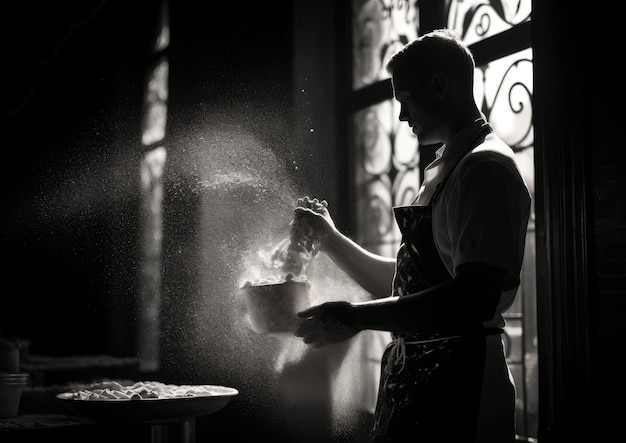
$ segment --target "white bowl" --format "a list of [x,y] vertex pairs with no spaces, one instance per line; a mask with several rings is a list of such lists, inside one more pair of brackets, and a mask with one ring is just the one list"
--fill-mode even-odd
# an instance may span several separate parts
[[309,281],[285,281],[280,283],[255,285],[251,284],[245,285],[241,288],[246,297],[248,319],[253,330],[259,334],[285,332],[294,332],[302,320],[297,316],[298,312],[307,309],[311,304],[310,291],[311,285]]

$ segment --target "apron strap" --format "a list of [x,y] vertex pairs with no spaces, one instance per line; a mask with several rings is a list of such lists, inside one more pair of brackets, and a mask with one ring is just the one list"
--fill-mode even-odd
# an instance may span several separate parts
[[426,339],[410,339],[406,338],[401,335],[395,336],[389,346],[389,356],[384,370],[388,370],[393,366],[401,365],[397,372],[401,372],[404,368],[406,359],[406,345],[413,345],[434,343],[452,339],[456,339],[464,337],[480,335],[488,336],[491,335],[498,335],[504,333],[504,329],[497,327],[485,327],[481,329],[467,333],[463,333],[456,335],[447,335],[439,337],[435,337]]
[[493,130],[490,124],[486,122],[484,122],[479,131],[468,145],[466,149],[462,153],[456,160],[453,165],[446,173],[442,180],[436,185],[432,195],[429,202],[429,204],[431,207],[439,196],[445,184],[462,159],[472,150],[482,142],[487,135],[494,131]]

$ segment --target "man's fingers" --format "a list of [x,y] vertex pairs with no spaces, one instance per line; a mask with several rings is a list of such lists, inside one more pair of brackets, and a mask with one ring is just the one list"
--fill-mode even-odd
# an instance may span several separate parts
[[303,318],[307,318],[312,316],[316,314],[319,310],[319,306],[315,306],[302,311],[301,311],[297,313],[298,317]]
[[293,210],[297,213],[306,213],[315,214],[315,211],[307,207],[301,206],[298,207],[294,209],[296,210]]
[[304,343],[309,344],[315,344],[319,342],[320,338],[319,334],[313,333],[307,333],[309,334],[305,334],[302,338]]
[[325,335],[311,332],[302,336],[302,339],[305,344],[310,345],[315,348],[318,348],[323,346],[326,345]]
[[297,198],[296,203],[297,206],[301,206],[309,209],[313,209],[318,211],[324,209],[328,207],[328,202],[325,200],[321,200],[317,198],[312,199],[307,196]]

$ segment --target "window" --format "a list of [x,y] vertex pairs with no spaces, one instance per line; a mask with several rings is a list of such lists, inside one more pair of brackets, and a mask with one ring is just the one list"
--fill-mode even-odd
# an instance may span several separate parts
[[158,29],[152,50],[155,59],[146,67],[141,141],[144,149],[140,167],[141,186],[140,225],[139,293],[138,310],[137,344],[141,371],[155,371],[159,369],[160,347],[161,267],[161,255],[163,223],[162,205],[163,195],[163,172],[167,156],[164,144],[166,134],[169,63],[164,52],[169,44],[169,27],[167,11],[167,2],[163,1]]

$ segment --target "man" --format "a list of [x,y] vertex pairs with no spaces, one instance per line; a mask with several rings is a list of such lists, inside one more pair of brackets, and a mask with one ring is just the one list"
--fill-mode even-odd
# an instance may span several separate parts
[[403,238],[396,257],[392,259],[372,254],[338,231],[331,218],[326,202],[306,197],[299,199],[295,223],[309,223],[313,228],[312,235],[320,249],[376,299],[362,303],[332,302],[317,305],[299,314],[304,319],[296,334],[311,346],[318,347],[349,339],[360,331],[367,329],[390,331],[393,338],[383,355],[378,397],[371,436],[373,442],[456,442],[505,443],[515,441],[515,388],[506,361],[501,334],[505,323],[502,314],[513,302],[518,287],[530,207],[530,195],[516,164],[513,150],[496,136],[475,103],[473,89],[475,62],[469,49],[449,30],[435,30],[409,43],[390,59],[387,68],[392,77],[394,96],[401,106],[399,119],[408,123],[421,144],[443,143],[434,160],[426,169],[423,183],[414,202],[409,206],[393,208]]

